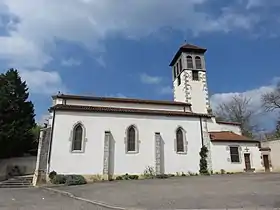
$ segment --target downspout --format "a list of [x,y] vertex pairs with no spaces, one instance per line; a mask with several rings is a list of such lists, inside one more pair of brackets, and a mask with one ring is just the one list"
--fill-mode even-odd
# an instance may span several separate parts
[[203,133],[202,123],[202,119],[203,118],[199,117],[200,121],[200,128],[201,134],[201,138],[202,148],[204,146],[204,142]]
[[49,145],[48,156],[48,174],[49,172],[50,164],[51,154],[52,144],[54,132],[55,115],[55,109],[53,109],[53,117],[51,131],[51,137]]

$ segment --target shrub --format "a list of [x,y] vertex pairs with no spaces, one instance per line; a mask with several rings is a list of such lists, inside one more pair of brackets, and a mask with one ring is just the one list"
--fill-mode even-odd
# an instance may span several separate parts
[[134,180],[138,180],[139,176],[137,175],[129,175],[129,177],[128,175],[129,179]]
[[165,179],[169,178],[169,175],[165,174],[160,174],[155,176],[157,177],[155,178],[160,179]]
[[195,176],[197,174],[190,172],[192,171],[188,171],[189,176]]
[[84,177],[80,175],[67,175],[66,178],[66,180],[65,184],[69,186],[74,185],[82,185],[87,183]]
[[168,174],[168,177],[175,177],[175,175],[173,174]]
[[118,176],[117,175],[116,180],[123,180],[123,177],[122,176]]
[[200,174],[205,174],[209,173],[208,171],[207,156],[208,150],[206,146],[203,146],[201,149],[200,153],[199,154],[201,158],[200,159],[200,171],[199,169]]
[[196,173],[195,172],[195,176],[198,176],[200,174]]
[[94,175],[90,177],[90,180],[94,182],[99,181],[103,180],[102,179],[102,176],[98,174],[96,175]]
[[223,169],[221,169],[221,174],[225,174],[227,172]]
[[186,175],[183,171],[181,175],[182,176],[186,176]]
[[144,170],[144,177],[147,178],[154,178],[155,176],[155,171],[153,167],[149,166]]
[[219,174],[219,172],[215,172],[215,174]]
[[56,184],[65,184],[66,182],[66,176],[62,175],[58,175],[60,174],[56,175],[51,179],[51,183]]
[[123,179],[125,180],[129,180],[129,176],[127,172],[124,176],[123,174]]
[[57,174],[55,171],[54,171],[52,171],[49,173],[49,177],[51,181]]

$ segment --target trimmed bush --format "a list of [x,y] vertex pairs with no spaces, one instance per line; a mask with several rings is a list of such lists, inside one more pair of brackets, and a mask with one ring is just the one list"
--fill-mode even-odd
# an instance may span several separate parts
[[54,171],[53,171],[49,173],[49,177],[51,181],[57,174],[55,171]]
[[123,180],[123,177],[122,176],[118,176],[117,175],[116,180]]
[[139,176],[137,175],[129,175],[129,177],[128,175],[129,179],[134,180],[138,180]]
[[225,174],[227,172],[223,169],[221,169],[221,174]]
[[165,174],[160,174],[155,176],[157,177],[155,178],[160,179],[165,179],[169,178],[169,175]]
[[51,179],[51,183],[56,184],[65,184],[66,182],[66,176],[62,175],[56,175],[52,178],[54,179]]
[[82,185],[87,183],[84,177],[80,175],[67,175],[66,178],[66,180],[65,184],[69,186],[74,185]]

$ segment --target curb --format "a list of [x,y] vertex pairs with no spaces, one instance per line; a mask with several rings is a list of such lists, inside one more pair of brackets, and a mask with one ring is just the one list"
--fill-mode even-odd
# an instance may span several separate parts
[[76,196],[71,193],[64,191],[56,189],[45,187],[37,187],[51,192],[57,193],[61,195],[65,196],[78,200],[82,201],[95,205],[108,208],[116,210],[126,210],[129,208],[126,208],[115,206],[108,204],[96,201],[83,198]]

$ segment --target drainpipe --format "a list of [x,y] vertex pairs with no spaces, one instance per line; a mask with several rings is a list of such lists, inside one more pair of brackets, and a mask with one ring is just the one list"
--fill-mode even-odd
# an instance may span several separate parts
[[203,133],[202,123],[202,119],[203,118],[199,117],[200,121],[200,126],[201,136],[201,140],[202,146],[204,146],[204,142]]
[[48,168],[47,172],[49,173],[50,164],[51,154],[52,145],[53,137],[54,130],[55,116],[55,109],[53,109],[53,117],[51,131],[51,138],[49,143],[48,158]]

